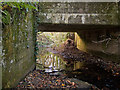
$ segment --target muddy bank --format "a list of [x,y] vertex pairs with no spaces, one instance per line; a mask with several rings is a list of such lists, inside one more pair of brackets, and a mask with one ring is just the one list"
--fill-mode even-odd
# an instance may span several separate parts
[[111,73],[116,76],[117,74],[117,76],[119,75],[120,77],[120,65],[119,63],[111,62],[113,61],[108,61],[99,57],[93,55],[86,52],[84,52],[78,49],[75,44],[73,40],[69,39],[68,39],[58,47],[50,48],[47,49],[47,50],[55,54],[57,54],[63,57],[65,61],[66,60],[69,64],[70,63],[74,61],[78,61],[85,62],[87,64],[91,64],[95,65],[94,64],[101,68],[102,68],[107,71],[109,72],[113,72]]

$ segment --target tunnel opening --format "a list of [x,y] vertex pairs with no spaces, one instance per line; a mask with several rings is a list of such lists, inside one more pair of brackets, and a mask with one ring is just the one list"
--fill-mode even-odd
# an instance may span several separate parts
[[[53,68],[54,69],[58,71],[58,70],[54,68],[56,68],[60,69],[59,70],[63,68],[61,67],[60,67],[58,63],[62,62],[61,61],[60,58],[61,60],[60,56],[57,56],[63,49],[64,51],[64,42],[68,41],[66,42],[69,44],[73,43],[70,41],[75,41],[75,32],[38,32],[37,35],[37,45],[38,49],[37,54],[37,60],[36,58],[37,63],[36,68],[38,68],[38,66],[41,67],[46,67],[41,69],[43,69],[47,70],[47,69],[44,68],[49,68],[48,70],[51,69],[50,71],[52,72]],[[51,54],[52,52],[54,54]],[[57,55],[53,55],[56,54],[57,54]],[[56,64],[55,66],[53,65]],[[50,51],[51,53],[49,53]],[[61,65],[62,67],[62,64]],[[40,66],[41,65],[43,66]],[[56,66],[57,64],[57,67]]]
[[[119,81],[119,59],[118,62],[111,62],[110,60],[106,61],[104,58],[98,57],[100,56],[90,54],[89,51],[86,50],[86,42],[85,42],[81,39],[86,36],[87,37],[92,38],[92,40],[97,39],[98,41],[102,38],[99,38],[101,33],[100,33],[97,31],[95,31],[96,37],[98,37],[93,39],[89,31],[86,31],[85,34],[82,32],[81,31],[80,33],[84,34],[82,35],[78,33],[80,32],[39,32],[37,34],[38,52],[36,62],[36,69],[41,70],[46,73],[48,73],[52,76],[60,77],[60,73],[63,73],[65,77],[66,76],[73,79],[77,80],[81,80],[89,83],[95,85],[94,88],[97,87],[101,89],[105,89],[106,88],[110,89],[111,88],[115,89],[120,88],[119,85],[120,82]],[[73,43],[71,42],[73,41],[75,45],[71,45],[75,47],[73,48],[71,48],[71,46],[69,44]],[[110,35],[109,33],[105,33],[107,37],[108,39]],[[104,36],[104,33],[101,34]],[[68,43],[68,48],[66,48],[67,46]],[[89,35],[86,35],[87,34]]]

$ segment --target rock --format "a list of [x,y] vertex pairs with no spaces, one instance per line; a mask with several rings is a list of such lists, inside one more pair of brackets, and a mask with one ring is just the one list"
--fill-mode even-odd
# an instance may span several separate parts
[[[98,88],[97,87],[93,85],[88,83],[89,82],[86,82],[73,78],[69,80],[73,83],[71,84],[74,84],[76,83],[77,84],[79,88],[90,89],[93,87],[98,90]],[[74,82],[75,82],[75,83],[74,83]]]

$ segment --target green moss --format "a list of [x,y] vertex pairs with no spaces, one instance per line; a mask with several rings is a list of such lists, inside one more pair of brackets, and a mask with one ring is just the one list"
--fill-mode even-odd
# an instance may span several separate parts
[[[5,53],[3,57],[4,63],[3,69],[2,72],[2,80],[3,88],[8,88],[15,87],[20,80],[32,69],[35,67],[34,50],[33,46],[34,48],[33,33],[34,33],[32,25],[33,23],[32,15],[32,11],[29,11],[26,16],[25,14],[21,15],[20,13],[20,15],[16,13],[17,15],[14,16],[13,24],[5,26],[5,28],[3,28],[3,49],[4,53]],[[29,45],[29,48],[27,48],[27,45]],[[18,11],[18,13],[20,12],[22,11]]]

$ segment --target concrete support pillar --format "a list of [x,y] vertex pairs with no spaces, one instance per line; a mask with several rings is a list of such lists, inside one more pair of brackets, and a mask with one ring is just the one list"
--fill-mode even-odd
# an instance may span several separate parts
[[77,46],[77,48],[81,50],[86,52],[86,47],[85,43],[77,33],[75,33],[75,42]]
[[118,38],[118,55],[120,55],[120,35]]
[[[0,90],[2,89],[2,21],[0,19]],[[0,15],[3,15],[1,13],[0,11]],[[1,5],[1,4],[0,3],[0,5]]]

